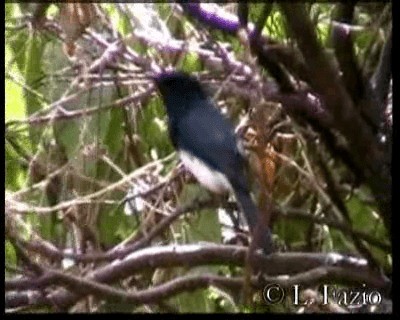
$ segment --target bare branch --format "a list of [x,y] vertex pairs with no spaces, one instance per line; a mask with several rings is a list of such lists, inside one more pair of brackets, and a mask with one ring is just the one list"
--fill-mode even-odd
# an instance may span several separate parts
[[385,111],[384,110],[384,103],[388,95],[389,90],[389,86],[392,72],[391,71],[391,60],[392,38],[392,27],[389,28],[389,34],[383,47],[381,53],[378,65],[372,77],[371,81],[372,87],[374,90],[380,105],[381,112]]
[[350,2],[348,3],[340,3],[336,5],[334,16],[335,21],[333,21],[332,30],[332,36],[331,34],[334,49],[342,74],[343,81],[347,89],[348,94],[351,96],[356,105],[358,102],[365,93],[361,74],[354,55],[353,47],[352,34],[347,26],[351,24],[353,17],[355,3]]
[[[323,98],[328,111],[332,114],[333,118],[332,126],[340,131],[352,147],[352,152],[356,161],[364,168],[364,173],[377,202],[379,203],[380,211],[386,227],[389,232],[391,221],[391,193],[386,191],[391,189],[390,159],[382,146],[372,132],[370,128],[362,119],[356,111],[354,106],[350,98],[340,80],[339,74],[319,43],[318,43],[314,29],[307,15],[303,5],[299,4],[288,4],[282,3],[280,5],[286,17],[288,25],[297,41],[309,68],[311,85]],[[366,163],[365,155],[369,155]]]
[[[246,257],[246,248],[234,246],[211,245],[185,245],[179,246],[175,245],[163,247],[147,248],[131,254],[124,259],[99,268],[91,273],[84,279],[66,275],[62,272],[49,272],[65,284],[73,287],[74,293],[64,289],[60,289],[48,294],[42,303],[49,305],[55,304],[59,308],[63,310],[69,307],[84,295],[96,292],[102,296],[131,299],[138,299],[138,295],[130,296],[109,287],[99,285],[98,283],[111,283],[135,273],[150,268],[186,267],[204,265],[226,264],[244,266]],[[297,283],[297,282],[309,284],[324,280],[346,283],[366,283],[369,287],[378,289],[386,293],[391,283],[380,274],[371,271],[364,260],[332,253],[327,254],[319,253],[278,253],[267,256],[256,254],[254,258],[255,265],[270,276],[286,274],[293,275],[301,273],[289,280],[278,280],[282,278],[271,278],[265,277],[266,281],[278,281],[283,284]],[[152,296],[160,299],[170,294],[174,294],[187,289],[191,290],[195,287],[201,287],[208,286],[212,278],[187,278],[183,280],[176,280],[146,292],[141,298],[146,299]],[[16,281],[6,283],[8,288],[14,288],[21,285]],[[220,279],[220,281],[237,286],[238,282]],[[29,287],[27,281],[20,281],[24,287]]]

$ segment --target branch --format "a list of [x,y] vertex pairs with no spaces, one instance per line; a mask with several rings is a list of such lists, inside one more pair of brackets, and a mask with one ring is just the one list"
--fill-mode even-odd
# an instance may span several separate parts
[[246,28],[248,23],[248,14],[249,12],[248,3],[244,2],[239,2],[238,4],[237,11],[239,22],[239,23],[242,28]]
[[374,246],[390,254],[392,247],[390,243],[383,242],[368,233],[361,231],[354,230],[352,226],[327,218],[313,215],[301,209],[291,208],[279,208],[279,209],[275,207],[274,215],[275,214],[279,215],[279,217],[287,219],[298,219],[312,222],[318,224],[325,225],[332,228],[339,230],[345,234],[349,234],[360,239],[365,241]]
[[[211,8],[207,6],[202,6],[201,3],[183,3],[182,6],[185,12],[186,12],[200,21],[206,25],[214,29],[217,29],[221,31],[235,35],[240,27],[240,23],[238,17],[223,10],[215,6]],[[249,30],[252,30],[254,26],[251,23],[249,26]]]
[[379,206],[379,212],[383,219],[386,228],[390,233],[391,221],[391,193],[387,191],[391,189],[390,159],[387,152],[374,135],[370,128],[359,115],[340,80],[339,74],[318,41],[313,27],[307,15],[304,5],[296,3],[295,4],[281,3],[280,5],[293,35],[296,39],[300,49],[309,68],[310,84],[314,90],[322,96],[328,112],[330,112],[333,118],[332,127],[340,131],[351,146],[351,150],[358,165],[363,168],[366,179]]
[[287,71],[297,78],[302,80],[307,83],[310,81],[308,73],[308,69],[300,52],[295,48],[280,44],[267,44],[260,42],[257,44],[259,47],[260,55],[270,57],[271,60],[277,63],[282,64]]
[[[116,259],[122,259],[128,255],[150,244],[153,239],[169,228],[171,224],[183,214],[189,212],[191,212],[213,205],[209,200],[206,201],[196,201],[186,206],[180,207],[173,213],[169,215],[155,225],[153,229],[144,233],[139,231],[139,236],[143,236],[136,241],[123,247],[117,246],[105,253],[83,254],[69,253],[58,250],[55,246],[41,238],[36,234],[32,234],[29,240],[18,239],[19,243],[27,249],[28,251],[39,254],[46,258],[49,258],[55,261],[59,261],[63,259],[72,259],[78,262],[91,262],[112,261]],[[21,225],[17,220],[13,218],[13,223],[8,223],[9,225],[17,223]]]
[[265,3],[262,11],[260,15],[257,20],[255,27],[254,34],[253,36],[257,38],[261,35],[262,30],[264,27],[265,23],[271,12],[273,7],[273,3],[272,2],[268,2],[266,3]]
[[353,19],[354,9],[355,3],[350,2],[348,3],[340,3],[336,5],[333,17],[332,33],[331,37],[336,57],[342,73],[342,78],[348,93],[352,98],[356,105],[358,102],[365,93],[361,74],[354,55],[353,47],[353,43],[349,26]]
[[157,167],[162,163],[171,160],[176,154],[172,153],[164,158],[153,161],[137,169],[128,175],[125,176],[121,179],[105,187],[90,194],[86,195],[70,200],[65,201],[53,206],[45,207],[41,207],[29,204],[15,199],[14,194],[8,195],[6,199],[6,208],[8,209],[6,213],[10,215],[14,213],[27,214],[31,212],[34,212],[39,215],[46,215],[56,211],[70,208],[72,206],[89,203],[95,199],[99,198],[125,185],[129,184],[129,182],[143,174],[152,167]]
[[392,38],[392,27],[390,27],[389,34],[387,39],[381,52],[379,63],[371,80],[371,84],[374,91],[377,97],[380,107],[381,113],[385,112],[384,111],[384,103],[388,95],[391,76],[391,60]]
[[43,304],[45,300],[45,298],[41,292],[35,291],[27,291],[23,292],[14,292],[6,293],[5,296],[5,309],[12,309],[21,307],[26,306],[34,306]]
[[[238,277],[234,278],[228,278],[211,274],[183,276],[145,290],[139,290],[135,292],[128,292],[125,290],[121,290],[84,278],[66,274],[63,272],[55,270],[50,270],[48,278],[53,282],[48,285],[55,284],[64,285],[73,291],[83,295],[91,295],[111,301],[130,303],[134,305],[145,304],[153,304],[161,302],[164,299],[169,298],[179,293],[188,292],[211,286],[215,286],[223,289],[240,290],[243,284],[243,279]],[[19,306],[28,304],[26,300],[21,300]],[[9,281],[6,282],[7,287],[10,287]],[[14,308],[17,302],[12,302]],[[41,303],[46,303],[45,298]],[[36,299],[35,304],[39,303]]]
[[[316,163],[319,167],[321,169],[321,173],[324,178],[325,184],[325,189],[332,202],[338,209],[341,213],[346,222],[352,230],[352,223],[350,214],[345,204],[344,199],[340,195],[337,184],[332,175],[332,174],[322,156],[317,151],[316,156]],[[351,238],[353,241],[355,247],[362,256],[366,258],[369,265],[379,270],[379,265],[374,256],[361,240],[354,233],[350,233]]]
[[[73,287],[75,292],[73,293],[65,289],[59,289],[46,295],[42,302],[45,305],[55,305],[63,311],[83,296],[96,291],[115,298],[128,297],[126,293],[122,293],[96,283],[111,283],[127,277],[138,272],[150,269],[177,267],[191,267],[203,265],[215,265],[222,264],[229,265],[244,266],[247,252],[247,248],[237,246],[209,245],[174,245],[162,247],[147,248],[136,252],[130,255],[123,260],[119,260],[95,270],[83,278],[68,276],[63,273],[50,271],[50,275]],[[276,278],[268,278],[275,275],[294,275],[299,272],[293,279],[294,283],[301,281],[308,283],[321,281],[321,279],[343,283],[364,283],[369,287],[385,292],[389,290],[390,282],[380,274],[370,270],[364,259],[359,259],[334,253],[277,253],[267,256],[256,252],[254,261],[259,270],[270,276],[263,278],[267,281],[284,281],[291,282],[280,277]],[[183,278],[146,291],[142,298],[156,295],[160,299],[167,294],[175,294],[180,290],[188,288],[192,291],[193,286],[204,286],[209,285],[212,278],[206,276],[195,278]],[[16,286],[16,281],[5,283],[8,289]],[[232,282],[219,278],[214,278],[227,284]],[[132,296],[136,300],[139,296]]]
[[81,117],[89,116],[95,114],[99,112],[107,111],[113,108],[120,108],[130,104],[137,105],[139,104],[144,106],[146,99],[150,98],[154,91],[152,85],[149,89],[144,92],[139,93],[135,95],[129,96],[115,101],[111,104],[104,106],[77,110],[71,111],[59,111],[57,107],[61,107],[64,104],[73,100],[73,99],[78,97],[80,93],[69,96],[59,100],[50,106],[49,106],[48,110],[51,110],[48,115],[40,116],[32,116],[25,120],[16,120],[10,121],[6,123],[6,127],[11,125],[18,124],[28,123],[30,125],[47,125],[51,121],[63,121]]
[[[236,35],[241,26],[238,18],[234,15],[230,14],[215,6],[214,10],[204,6],[199,3],[186,3],[182,5],[184,10],[199,21],[212,28],[217,29],[230,34]],[[268,38],[259,36],[259,31],[251,22],[248,25],[250,43],[252,52],[257,56],[259,64],[267,70],[280,86],[283,91],[292,92],[294,88],[288,76],[283,68],[279,64],[272,60],[271,60],[269,56],[265,54],[265,50],[259,50],[265,45],[271,42]]]

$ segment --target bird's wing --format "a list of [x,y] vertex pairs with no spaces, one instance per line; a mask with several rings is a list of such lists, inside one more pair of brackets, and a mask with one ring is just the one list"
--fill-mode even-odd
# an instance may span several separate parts
[[213,169],[225,174],[232,183],[234,179],[243,180],[243,159],[238,149],[232,126],[230,124],[208,100],[201,107],[194,107],[185,115],[179,118],[179,126],[173,126],[170,134],[175,136],[177,146],[181,149],[189,152],[207,164]]

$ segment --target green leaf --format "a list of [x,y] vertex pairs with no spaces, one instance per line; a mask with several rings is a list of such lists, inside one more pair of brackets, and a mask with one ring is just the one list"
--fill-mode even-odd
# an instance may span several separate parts
[[177,303],[179,307],[179,311],[183,313],[192,312],[201,313],[208,312],[212,312],[211,308],[212,306],[208,297],[207,290],[199,289],[192,292],[180,294],[176,298]]
[[105,127],[105,132],[103,142],[107,149],[109,155],[113,160],[119,153],[123,147],[124,132],[123,125],[124,121],[123,114],[123,110],[120,109],[110,110],[108,125],[106,129]]
[[203,70],[202,69],[202,63],[197,54],[193,53],[189,53],[185,55],[182,66],[183,71],[190,73]]
[[287,221],[283,220],[278,220],[274,227],[274,231],[288,244],[292,246],[296,246],[303,245],[305,241],[305,236],[310,225],[310,222],[306,221],[299,220],[291,221],[287,220]]
[[158,159],[162,158],[171,153],[173,149],[168,135],[166,122],[165,111],[160,99],[154,99],[146,107],[141,109],[142,110],[139,118],[138,127],[138,133],[140,137],[142,137],[141,145],[143,145],[143,154],[149,155],[152,149],[156,150],[157,154],[156,155]]
[[5,182],[6,190],[16,191],[23,187],[25,183],[26,177],[26,169],[22,168],[18,161],[19,157],[8,143],[6,143],[5,150]]
[[[42,96],[38,96],[38,90],[41,85],[40,83],[43,76],[42,65],[41,61],[47,41],[44,37],[38,33],[32,33],[27,41],[25,59],[24,73],[26,86],[32,90],[25,89],[24,93],[26,101],[26,111],[27,115],[32,115],[42,109],[43,104],[42,103],[43,99]],[[29,129],[32,144],[37,145],[40,140],[41,130],[31,125]]]
[[[11,243],[10,241],[6,240],[5,243],[5,261],[7,264],[8,265],[12,266],[16,266],[17,260],[16,253],[14,247]],[[7,276],[8,274],[7,269],[5,275],[7,279]]]
[[[126,238],[132,234],[138,226],[135,217],[125,215],[122,209],[122,207],[117,210],[114,210],[109,206],[102,211],[99,217],[99,232],[100,242],[106,246],[115,244]],[[122,200],[123,195],[119,196]]]

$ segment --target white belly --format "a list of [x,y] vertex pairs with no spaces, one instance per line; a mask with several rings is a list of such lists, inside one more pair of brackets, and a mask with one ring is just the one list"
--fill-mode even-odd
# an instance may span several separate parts
[[182,161],[184,165],[196,178],[200,183],[208,189],[216,193],[225,193],[232,190],[231,184],[229,182],[222,173],[214,170],[207,166],[204,162],[197,158],[192,155],[188,152],[181,150],[179,153]]

